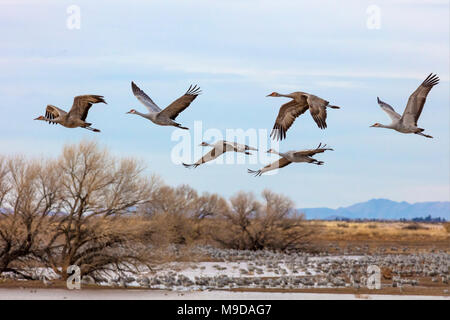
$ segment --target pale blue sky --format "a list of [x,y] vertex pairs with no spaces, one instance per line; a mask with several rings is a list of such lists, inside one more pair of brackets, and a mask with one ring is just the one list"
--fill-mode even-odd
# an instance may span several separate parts
[[[250,0],[128,1],[65,1],[0,0],[0,147],[4,153],[17,153],[35,156],[59,154],[62,145],[93,138],[117,155],[138,157],[145,161],[150,172],[158,173],[167,183],[174,185],[187,183],[201,191],[217,192],[225,196],[244,190],[258,193],[266,187],[290,196],[298,207],[343,206],[373,198],[411,201],[450,201],[449,143],[449,1],[318,1],[311,2]],[[256,169],[266,164],[210,165],[191,170],[171,162],[171,151],[177,142],[171,140],[173,128],[158,127],[147,121],[125,113],[131,108],[146,111],[129,90],[132,79],[163,108],[182,94],[191,83],[200,85],[204,93],[176,120],[192,129],[194,121],[201,120],[204,129],[250,128],[271,129],[279,108],[285,99],[264,97],[273,91],[284,93],[300,90],[316,94],[343,108],[328,111],[328,130],[319,130],[308,113],[297,119],[280,146],[281,151],[314,147],[320,142],[328,143],[335,151],[316,156],[326,164],[321,167],[304,164],[290,165],[275,175],[255,178],[247,174],[247,168]],[[402,113],[408,97],[431,71],[437,73],[442,80],[430,93],[419,123],[435,140],[413,135],[403,135],[390,130],[369,128],[375,122],[388,123],[389,119],[376,103],[377,95]],[[87,119],[103,132],[97,134],[81,129],[68,129],[31,120],[43,113],[47,103],[69,110],[74,96],[87,93],[104,95],[109,104],[93,106]],[[67,9],[73,3],[81,8],[81,30],[70,30],[66,27]],[[366,8],[376,4],[381,10],[381,29],[368,30]]]

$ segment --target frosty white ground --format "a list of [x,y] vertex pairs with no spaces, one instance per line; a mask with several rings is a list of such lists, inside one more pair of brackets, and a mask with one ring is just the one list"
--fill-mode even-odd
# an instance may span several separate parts
[[389,295],[366,295],[356,296],[352,294],[329,294],[307,293],[279,293],[257,292],[235,292],[215,290],[213,291],[186,291],[182,292],[159,290],[114,289],[92,290],[88,289],[76,290],[52,289],[0,289],[0,300],[18,300],[22,299],[33,300],[106,300],[110,299],[129,300],[227,300],[231,299],[240,300],[327,300],[331,299],[340,300],[379,300],[383,299],[398,300],[450,300],[450,297],[436,296]]

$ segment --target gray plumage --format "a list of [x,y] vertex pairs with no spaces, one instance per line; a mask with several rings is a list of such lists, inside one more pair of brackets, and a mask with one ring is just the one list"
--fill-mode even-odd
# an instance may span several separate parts
[[217,158],[226,152],[233,152],[244,153],[251,156],[250,150],[258,151],[258,149],[242,144],[234,142],[229,142],[224,140],[220,140],[215,143],[211,144],[204,142],[202,142],[201,146],[208,146],[214,148],[193,164],[188,164],[182,163],[187,168],[196,168],[200,165],[207,162],[211,161]]
[[290,151],[283,153],[278,152],[272,149],[266,151],[269,153],[278,154],[281,158],[274,162],[266,166],[259,170],[254,170],[248,169],[248,173],[252,174],[255,176],[260,176],[265,172],[285,167],[291,163],[296,162],[303,162],[310,163],[318,165],[323,165],[324,161],[319,161],[311,157],[318,153],[322,153],[328,150],[333,152],[333,149],[326,147],[326,144],[323,145],[320,143],[317,148],[313,149],[294,151]]
[[158,125],[165,126],[172,126],[187,130],[188,128],[182,126],[178,123],[174,121],[179,114],[186,109],[201,92],[199,87],[191,85],[184,95],[173,102],[163,110],[143,91],[132,81],[131,85],[133,93],[140,102],[147,108],[149,112],[145,114],[137,111],[133,109],[128,112],[130,114],[136,114],[149,120]]
[[392,120],[391,124],[387,125],[376,123],[370,127],[386,128],[395,130],[402,133],[414,133],[428,138],[432,138],[432,136],[421,133],[425,130],[416,126],[423,109],[428,94],[434,85],[439,84],[439,77],[435,74],[430,73],[430,74],[412,94],[409,98],[405,109],[403,115],[397,113],[392,106],[382,101],[377,96],[377,101],[380,106],[388,115]]

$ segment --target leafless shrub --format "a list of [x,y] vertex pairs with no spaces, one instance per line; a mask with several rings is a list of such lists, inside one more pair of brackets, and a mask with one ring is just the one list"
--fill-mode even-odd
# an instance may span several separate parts
[[183,185],[175,188],[165,185],[161,185],[154,189],[151,195],[151,200],[141,207],[141,213],[145,216],[149,218],[151,226],[149,232],[151,242],[159,245],[176,244],[189,244],[203,236],[203,219],[216,216],[226,210],[226,201],[221,197],[215,194],[210,194],[206,193],[200,196],[196,191],[187,185]]
[[350,226],[346,223],[338,223],[337,226],[341,228],[347,228]]
[[230,209],[222,214],[224,222],[214,229],[214,239],[223,245],[234,248],[256,250],[266,248],[284,250],[297,247],[303,244],[305,240],[310,233],[307,228],[303,223],[303,216],[296,216],[294,210],[293,202],[285,196],[279,195],[265,189],[262,194],[264,204],[257,201],[253,194],[241,192],[237,194],[230,199]]
[[421,225],[417,223],[412,223],[407,225],[403,227],[402,228],[402,229],[407,230],[427,230],[428,228]]

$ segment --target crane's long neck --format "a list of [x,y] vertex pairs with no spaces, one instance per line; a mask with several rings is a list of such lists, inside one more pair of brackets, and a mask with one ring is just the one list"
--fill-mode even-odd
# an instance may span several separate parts
[[394,129],[395,129],[395,126],[393,124],[387,125],[381,124],[377,127],[381,128]]
[[290,94],[278,94],[278,96],[282,97],[293,98],[291,99],[296,98]]
[[147,117],[147,114],[142,113],[138,111],[135,111],[135,115],[136,114],[143,117]]

